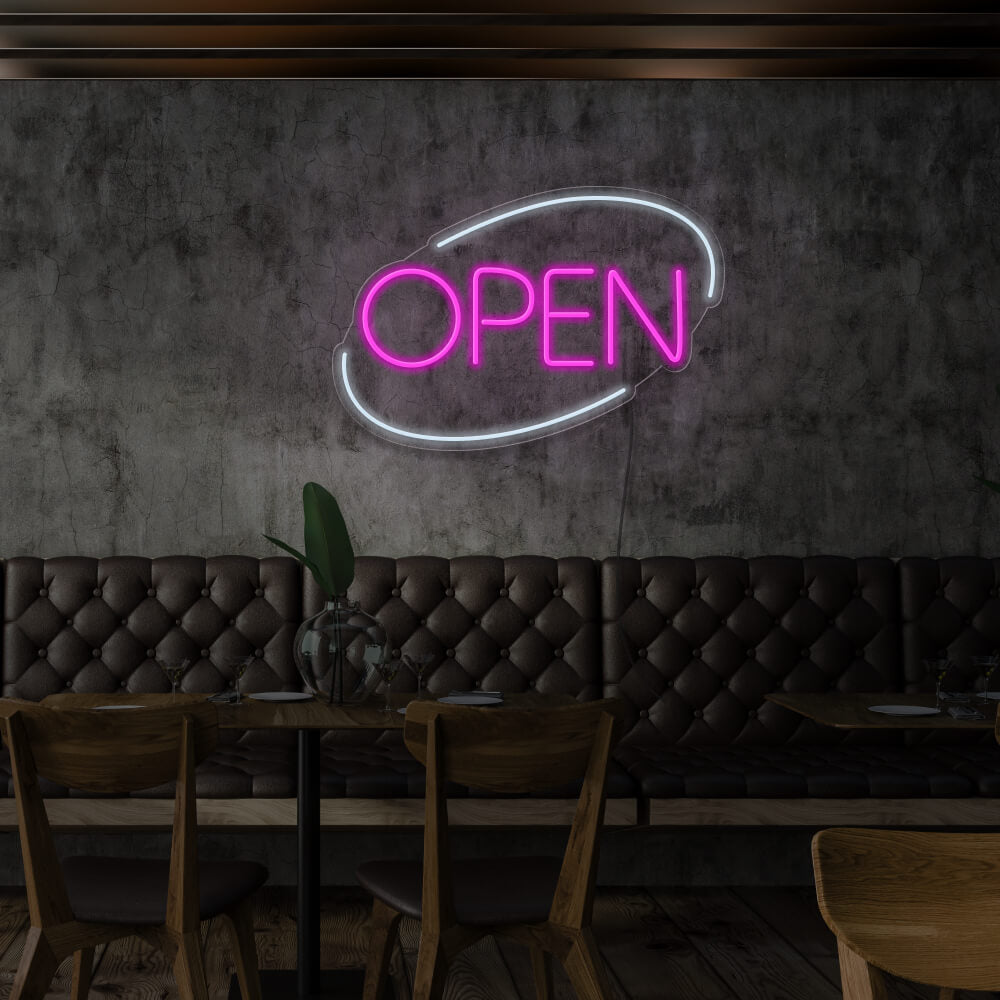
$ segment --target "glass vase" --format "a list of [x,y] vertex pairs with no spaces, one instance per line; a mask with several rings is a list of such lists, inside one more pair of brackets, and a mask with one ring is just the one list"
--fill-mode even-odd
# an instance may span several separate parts
[[345,598],[339,597],[328,602],[323,610],[303,622],[297,631],[294,642],[294,659],[307,689],[318,699],[334,704],[363,702],[380,682],[379,667],[388,653],[388,640],[384,628],[370,615],[362,610],[357,602],[350,602]]

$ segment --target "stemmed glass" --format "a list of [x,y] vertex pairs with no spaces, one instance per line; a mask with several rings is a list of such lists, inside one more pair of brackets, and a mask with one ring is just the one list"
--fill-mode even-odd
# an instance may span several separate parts
[[404,654],[402,659],[406,666],[415,674],[417,681],[416,699],[421,699],[423,696],[423,676],[434,657],[432,653],[424,653],[422,654]]
[[166,675],[171,684],[171,696],[175,697],[181,680],[191,665],[191,660],[188,658],[181,660],[158,659],[157,662]]
[[248,656],[236,657],[229,659],[229,664],[234,681],[235,698],[233,703],[240,704],[242,699],[241,695],[240,682],[246,672],[254,659],[253,654]]
[[993,674],[1000,663],[1000,657],[996,654],[989,654],[987,655],[977,655],[972,657],[972,662],[976,670],[977,674],[981,674],[983,678],[983,687],[979,695],[980,700],[987,703],[991,700],[990,687],[990,681]]
[[952,661],[948,659],[926,659],[922,661],[927,677],[933,677],[935,684],[935,706],[940,710],[944,708],[945,699],[942,685],[952,666]]
[[382,710],[387,713],[392,713],[394,709],[390,702],[390,697],[391,683],[401,665],[401,661],[397,659],[393,658],[386,659],[383,657],[375,664],[385,685],[385,703]]

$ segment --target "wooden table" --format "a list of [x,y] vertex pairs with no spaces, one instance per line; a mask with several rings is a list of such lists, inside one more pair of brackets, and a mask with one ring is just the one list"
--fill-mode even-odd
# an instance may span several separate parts
[[885,705],[910,705],[931,707],[935,706],[935,695],[931,693],[845,693],[839,692],[805,693],[776,692],[766,695],[767,700],[782,706],[821,724],[836,728],[857,729],[905,729],[994,730],[997,724],[997,701],[991,701],[985,704],[978,700],[969,701],[968,706],[975,708],[986,717],[982,720],[956,720],[945,711],[937,715],[911,716],[890,716],[869,711],[870,706]]
[[[298,731],[297,816],[297,974],[279,971],[266,971],[261,974],[263,994],[269,1000],[325,1000],[361,997],[361,979],[354,970],[320,970],[320,732],[332,729],[403,729],[404,714],[383,711],[384,697],[380,695],[358,705],[330,705],[315,700],[285,703],[258,701],[247,695],[239,705],[218,703],[219,728],[231,729],[293,729]],[[83,709],[117,703],[150,706],[208,699],[208,694],[88,694],[65,692],[49,696],[41,702],[48,707]],[[504,704],[511,707],[556,707],[576,700],[567,695],[545,695],[531,692],[505,696]],[[415,695],[409,693],[391,696],[395,708],[404,707]],[[230,999],[241,1000],[234,978]]]

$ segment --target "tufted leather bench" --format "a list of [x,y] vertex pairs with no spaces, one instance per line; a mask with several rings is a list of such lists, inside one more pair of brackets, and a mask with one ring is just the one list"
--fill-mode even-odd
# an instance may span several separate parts
[[[257,657],[242,682],[246,690],[298,690],[301,684],[292,656],[292,640],[301,617],[301,573],[294,559],[233,556],[209,558],[179,556],[154,559],[132,557],[40,559],[26,556],[6,560],[4,575],[3,696],[37,701],[56,692],[128,693],[170,691],[169,683],[154,659],[160,654],[193,660],[182,686],[189,690],[216,692],[233,686],[226,659],[255,653]],[[197,769],[197,795],[209,798],[289,797],[295,794],[294,734],[222,731],[220,747]],[[66,797],[68,790],[49,785],[42,788],[49,797]],[[147,790],[141,796],[170,798],[171,788]]]
[[[602,686],[597,564],[589,558],[511,557],[469,556],[450,559],[423,556],[398,559],[361,556],[356,563],[356,581],[349,594],[384,625],[392,641],[391,656],[431,654],[425,678],[428,691],[435,696],[475,689],[568,694],[580,700],[599,699]],[[383,733],[331,732],[322,737],[321,795],[328,797],[423,798],[424,771],[404,748],[400,730]],[[611,798],[635,798],[635,785],[621,766],[614,762],[609,772],[608,793]],[[325,599],[309,575],[304,583],[306,615],[319,611]],[[396,690],[416,690],[416,678],[404,668],[393,683]],[[578,794],[577,788],[552,789],[548,797],[570,798]],[[467,789],[455,787],[450,792],[455,797],[469,795]]]
[[[848,732],[821,726],[764,700],[769,691],[901,691],[919,677],[919,660],[931,647],[951,655],[974,648],[977,652],[1000,646],[1000,634],[974,637],[968,624],[962,625],[954,607],[927,602],[922,592],[939,589],[942,574],[954,593],[966,600],[962,623],[981,612],[984,627],[993,628],[998,618],[980,609],[992,587],[995,593],[997,567],[985,560],[903,560],[898,567],[889,559],[806,558],[608,559],[601,566],[605,695],[623,698],[630,706],[628,724],[616,757],[637,783],[654,819],[669,816],[668,799],[959,799],[989,793],[996,785],[987,777],[1000,760],[996,747],[981,745],[975,760],[963,758],[961,747],[905,740],[901,732]],[[902,620],[906,644],[901,647],[900,582],[906,610]]]
[[[608,695],[625,699],[630,713],[609,777],[609,810],[618,809],[616,822],[761,824],[851,822],[996,823],[990,798],[1000,795],[1000,755],[992,740],[920,739],[889,732],[847,733],[821,727],[765,700],[770,691],[887,691],[920,687],[922,658],[943,654],[960,657],[1000,648],[1000,560],[816,557],[591,559],[584,557],[359,557],[351,596],[386,626],[394,655],[430,653],[427,686],[433,695],[475,688],[566,693],[583,701]],[[36,700],[62,690],[121,693],[169,690],[155,655],[186,655],[196,661],[183,682],[186,690],[219,691],[232,684],[226,659],[252,653],[258,658],[242,683],[246,690],[301,690],[291,651],[295,629],[325,598],[291,558],[179,557],[13,558],[3,564],[3,695]],[[419,823],[424,774],[395,732],[330,732],[323,735],[321,785],[326,823]],[[296,765],[293,733],[234,732],[197,771],[197,792],[204,802],[233,803],[223,822],[293,822]],[[483,811],[485,798],[456,787],[456,808],[476,822],[502,822],[513,813]],[[567,787],[534,802],[539,822],[565,822],[559,807],[576,793]],[[393,682],[396,690],[414,690],[416,679],[403,668]],[[46,795],[73,803],[65,789],[45,787]],[[166,787],[145,793],[155,799],[170,796]]]

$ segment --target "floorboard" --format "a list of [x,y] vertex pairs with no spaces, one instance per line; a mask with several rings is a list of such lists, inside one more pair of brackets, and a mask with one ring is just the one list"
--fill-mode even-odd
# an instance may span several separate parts
[[[841,1000],[835,940],[821,919],[811,890],[790,888],[663,888],[599,889],[595,900],[594,929],[618,1000]],[[527,949],[512,942],[485,939],[469,949],[454,963],[443,1000],[535,1000]],[[98,954],[91,996],[114,1000],[177,1000],[171,969],[162,954],[139,939],[129,938],[113,943]],[[323,892],[321,918],[323,967],[363,967],[371,903],[356,888],[334,888]],[[291,890],[265,889],[255,898],[254,923],[261,968],[293,968],[295,963],[295,896]],[[27,925],[25,901],[19,890],[0,889],[0,1000],[8,1000]],[[202,925],[211,1000],[225,1000],[233,964],[225,927],[215,921]],[[409,1000],[419,941],[419,923],[404,918],[391,971],[399,1000]],[[890,1000],[935,1000],[935,991],[896,980],[889,983]],[[69,960],[61,966],[45,1000],[63,1000],[68,996],[71,968]],[[563,972],[556,967],[553,1000],[577,1000]],[[998,1000],[1000,994],[961,993],[958,1000]]]

